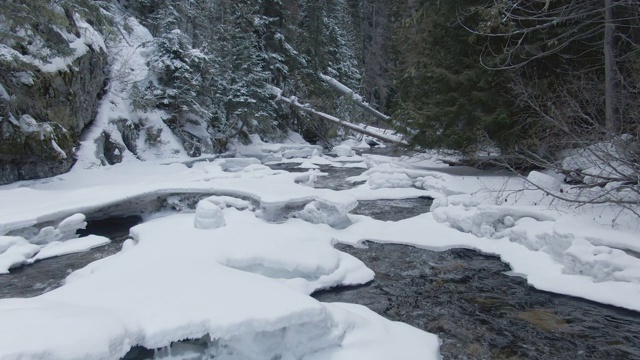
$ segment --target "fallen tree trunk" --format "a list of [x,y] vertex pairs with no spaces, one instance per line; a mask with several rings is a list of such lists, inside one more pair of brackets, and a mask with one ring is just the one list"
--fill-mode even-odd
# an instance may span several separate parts
[[339,92],[344,96],[351,100],[358,106],[363,109],[370,114],[383,121],[388,121],[392,118],[384,114],[371,107],[368,103],[363,100],[362,96],[358,95],[351,89],[337,80],[326,75],[320,74],[321,78],[331,86],[335,90]]
[[398,137],[390,135],[377,133],[369,130],[364,127],[339,119],[331,115],[315,110],[308,104],[301,104],[296,97],[287,98],[282,96],[282,90],[271,85],[271,91],[277,98],[276,100],[284,101],[301,110],[315,115],[321,118],[332,122],[349,129],[377,139],[399,145],[408,145],[408,143]]

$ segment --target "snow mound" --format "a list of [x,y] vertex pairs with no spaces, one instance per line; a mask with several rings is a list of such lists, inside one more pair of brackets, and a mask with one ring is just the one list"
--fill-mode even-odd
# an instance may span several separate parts
[[468,207],[461,205],[457,206],[442,206],[433,210],[433,216],[438,222],[445,223],[457,230],[492,239],[507,238],[512,242],[522,245],[532,251],[539,251],[547,254],[562,267],[563,273],[588,277],[595,282],[616,281],[640,283],[640,259],[621,250],[631,248],[635,251],[638,245],[629,239],[625,241],[625,234],[620,232],[616,238],[611,230],[598,234],[597,229],[587,233],[567,231],[568,220],[561,220],[559,214],[533,207],[493,206],[476,206]]
[[406,174],[398,173],[387,174],[383,173],[373,173],[369,178],[367,182],[372,189],[395,188],[406,188],[414,186],[414,181],[407,176]]
[[97,247],[105,245],[111,242],[109,238],[95,235],[91,235],[81,238],[69,240],[63,242],[57,241],[52,242],[43,247],[31,261],[36,261],[45,259],[74,253],[87,251]]
[[[406,324],[398,322],[380,322],[381,317],[365,307],[357,305],[341,303],[334,303],[324,305],[331,310],[335,317],[339,319],[341,323],[346,323],[351,327],[351,331],[347,332],[342,343],[342,347],[339,352],[334,350],[332,355],[328,358],[332,360],[345,360],[358,359],[377,360],[400,359],[406,360],[419,359],[441,359],[439,352],[439,339],[435,335],[420,331]],[[323,359],[320,355],[318,357],[313,359]]]
[[527,181],[536,188],[539,188],[548,191],[559,191],[562,185],[561,181],[554,177],[537,171],[531,171],[527,177]]
[[286,150],[282,152],[282,156],[284,159],[301,158],[310,158],[314,156],[318,156],[320,153],[317,148],[313,147],[305,147],[307,148],[298,149],[294,149]]
[[215,204],[208,200],[202,200],[197,204],[195,216],[194,223],[195,228],[200,229],[214,229],[219,228],[226,225],[222,211],[219,205]]
[[314,169],[313,169],[306,172],[295,178],[295,182],[298,184],[301,184],[306,186],[313,187],[319,176],[323,176],[328,174],[326,174]]
[[575,239],[564,253],[564,259],[565,269],[567,273],[584,275],[590,276],[595,282],[612,281],[625,281],[640,284],[640,259],[629,255],[623,251],[603,246],[595,246],[588,241],[583,239]]
[[360,359],[383,360],[395,358],[410,360],[425,360],[440,359],[438,338],[432,334],[425,333],[403,323],[387,321],[364,306],[341,303],[324,304],[328,319],[327,323],[320,327],[307,324],[285,328],[274,331],[244,334],[228,339],[220,339],[212,340],[206,337],[197,341],[175,343],[156,352],[155,358],[166,360],[187,360],[211,358],[226,360],[241,359],[251,360],[274,359],[300,359],[323,360]]
[[347,215],[349,211],[353,210],[357,205],[357,201],[355,201],[347,207],[343,206],[338,206],[335,204],[321,200],[317,200],[309,203],[300,211],[296,212],[294,216],[314,224],[327,224],[335,228],[346,228],[351,222]]
[[62,241],[77,237],[76,233],[78,229],[83,229],[87,226],[85,214],[78,213],[64,219],[64,220],[60,222],[56,228],[52,227],[44,227],[35,238],[29,239],[31,243],[38,244],[45,244],[56,241]]
[[556,219],[557,215],[550,214],[546,214],[537,209],[529,207],[497,206],[466,206],[462,205],[452,206],[443,206],[439,203],[439,207],[432,209],[434,218],[439,222],[443,223],[447,222],[452,227],[460,231],[473,234],[479,237],[487,236],[491,237],[495,234],[513,225],[514,221],[524,218],[529,218],[539,221],[551,221]]
[[40,229],[29,227],[14,232],[17,236],[0,236],[0,274],[9,274],[9,269],[51,257],[64,255],[77,252],[86,251],[110,242],[110,240],[102,237],[92,237],[77,239],[77,230],[86,228],[85,214],[77,213],[64,219],[56,226],[47,226]]
[[[184,339],[197,339],[207,335],[214,342],[205,350],[224,358],[262,359],[264,354],[298,358],[343,347],[342,341],[352,329],[348,322],[336,322],[332,311],[306,294],[332,286],[364,283],[373,279],[373,273],[358,260],[333,248],[329,237],[309,231],[311,224],[295,219],[280,225],[270,224],[256,218],[251,212],[228,208],[223,210],[228,226],[201,232],[193,227],[193,216],[187,213],[162,217],[134,227],[131,232],[138,243],[125,251],[91,264],[78,272],[62,287],[36,298],[0,300],[0,358],[44,356],[55,359],[94,358],[120,358],[135,344],[152,349],[161,348]],[[375,341],[369,327],[375,328],[379,322],[389,323],[378,317],[371,325],[363,324],[361,333],[371,342]],[[340,318],[351,318],[348,313]],[[209,241],[214,236],[218,241]]]
[[341,145],[345,145],[354,150],[367,150],[371,148],[371,147],[364,138],[359,140],[357,139],[349,139],[344,141]]
[[231,207],[241,210],[249,209],[250,210],[254,208],[251,202],[233,197],[227,196],[211,196],[203,199],[218,206],[222,209],[226,208]]
[[223,171],[232,172],[239,172],[244,170],[252,165],[261,165],[260,160],[253,158],[232,158],[230,159],[225,159],[220,165]]
[[27,240],[21,237],[11,236],[0,236],[0,274],[8,274],[11,268],[24,264],[27,260],[35,255],[40,250],[40,246],[29,243]]
[[355,155],[355,153],[350,146],[344,144],[333,147],[332,151],[336,156],[341,157],[351,157]]

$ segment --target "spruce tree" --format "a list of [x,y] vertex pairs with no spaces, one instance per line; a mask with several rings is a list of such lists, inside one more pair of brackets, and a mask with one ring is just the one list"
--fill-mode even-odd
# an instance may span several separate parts
[[470,1],[454,0],[445,2],[433,0],[422,0],[415,6],[409,6],[401,10],[406,16],[397,28],[394,41],[397,47],[398,63],[394,77],[398,92],[395,99],[393,116],[399,129],[412,136],[413,143],[429,148],[438,147],[460,150],[469,153],[473,152],[484,142],[492,141],[505,147],[518,138],[514,130],[514,124],[510,122],[510,112],[513,105],[506,97],[507,88],[504,77],[483,67],[477,60],[483,51],[484,39],[476,38],[457,22],[459,9]]

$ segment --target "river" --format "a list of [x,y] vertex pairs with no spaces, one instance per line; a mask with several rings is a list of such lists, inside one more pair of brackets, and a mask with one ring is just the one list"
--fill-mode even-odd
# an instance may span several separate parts
[[[365,305],[386,318],[403,322],[438,335],[442,341],[441,352],[444,359],[640,359],[640,314],[575,298],[539,291],[528,285],[524,279],[507,275],[510,269],[499,258],[464,249],[436,252],[408,246],[369,243],[367,248],[356,248],[338,244],[338,248],[360,259],[377,274],[375,280],[365,285],[321,291],[313,295],[316,299],[327,302],[347,302]],[[13,270],[10,275],[0,275],[0,298],[36,296],[59,286],[70,272],[96,260],[117,253],[130,228],[142,220],[138,215],[89,221],[86,233],[108,236],[113,240],[111,244],[88,252],[58,257]],[[401,200],[362,201],[353,213],[366,215],[382,220],[395,221],[427,212],[432,200],[427,198]],[[322,168],[329,176],[320,178],[315,186],[336,189],[343,189],[353,186],[344,179],[362,173],[363,169],[343,168]],[[136,347],[126,358],[141,359],[153,356],[153,352]]]

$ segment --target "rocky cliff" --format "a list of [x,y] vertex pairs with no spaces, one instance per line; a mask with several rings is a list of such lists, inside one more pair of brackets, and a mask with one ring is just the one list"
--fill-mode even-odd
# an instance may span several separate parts
[[102,42],[97,40],[95,31],[86,23],[74,24],[74,32],[61,34],[62,40],[68,42],[68,56],[53,56],[43,60],[31,54],[28,49],[20,49],[24,45],[15,41],[7,45],[0,42],[0,184],[52,176],[68,171],[74,162],[74,151],[82,131],[95,117],[98,102],[103,93],[108,75],[107,56]]

